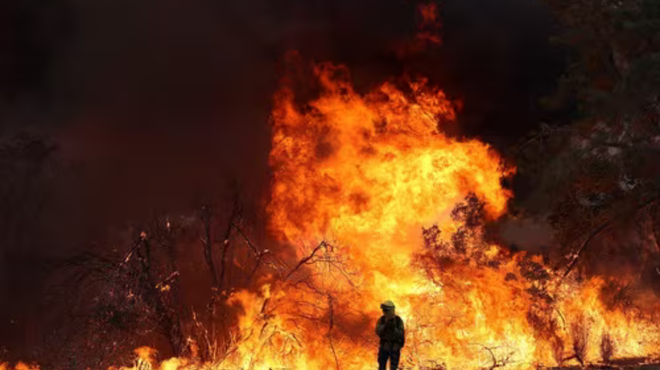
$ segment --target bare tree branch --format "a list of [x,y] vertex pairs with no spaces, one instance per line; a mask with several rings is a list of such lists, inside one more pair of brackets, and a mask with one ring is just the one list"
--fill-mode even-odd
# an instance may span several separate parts
[[[601,233],[609,228],[617,221],[630,216],[627,212],[618,214],[603,223],[593,230],[582,243],[578,249],[574,253],[570,254],[572,258],[560,280],[565,278],[573,269],[582,253],[586,250],[592,240]],[[637,212],[655,203],[659,198],[656,196],[642,203],[635,208],[632,212]]]
[[302,266],[308,263],[309,263],[309,261],[313,259],[316,253],[320,250],[327,247],[326,241],[322,241],[318,246],[314,248],[310,255],[305,257],[301,259],[297,265],[288,273],[284,279],[286,281],[291,276]]
[[[234,223],[233,222],[232,226],[244,240],[248,246],[250,250],[254,255],[256,259],[255,265],[246,280],[246,283],[250,281],[256,273],[258,269],[261,265],[265,257],[268,256],[281,266],[286,268],[286,264],[274,255],[267,249],[260,251],[258,247],[254,244],[241,228]],[[275,269],[279,272],[279,268]]]
[[507,355],[502,358],[498,360],[493,350],[501,348],[503,347],[488,347],[481,344],[476,343],[472,343],[472,344],[480,347],[489,353],[493,362],[489,370],[492,370],[499,367],[504,367],[510,362],[513,352],[507,353]]
[[222,243],[223,247],[221,259],[221,267],[219,279],[218,290],[220,291],[224,283],[224,279],[226,268],[226,260],[227,252],[230,247],[230,240],[231,234],[235,220],[240,216],[240,205],[238,195],[235,195],[234,197],[231,214],[227,223],[223,237],[223,241]]
[[205,259],[211,275],[212,283],[213,287],[216,288],[218,287],[218,279],[212,253],[213,240],[212,237],[212,230],[211,225],[213,216],[210,207],[205,204],[202,208],[200,215],[200,218],[203,224],[204,233],[204,237],[202,239],[204,253]]

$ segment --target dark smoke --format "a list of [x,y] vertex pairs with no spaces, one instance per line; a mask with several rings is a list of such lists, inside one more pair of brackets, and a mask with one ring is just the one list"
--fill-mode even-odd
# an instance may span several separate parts
[[[548,43],[554,25],[545,7],[534,1],[447,0],[440,3],[444,47],[399,59],[393,46],[415,35],[415,2],[402,0],[378,1],[243,0],[234,2],[203,0],[9,0],[0,4],[0,132],[6,141],[27,144],[11,152],[23,162],[2,162],[11,178],[0,179],[11,192],[3,210],[9,223],[0,224],[0,345],[16,357],[28,357],[45,333],[41,331],[49,310],[42,303],[51,270],[58,261],[92,242],[103,242],[109,232],[143,220],[153,211],[190,212],[205,200],[225,197],[229,183],[238,183],[257,224],[262,221],[260,211],[269,180],[268,167],[270,99],[282,70],[281,59],[287,51],[298,50],[303,58],[347,64],[360,90],[394,76],[424,74],[466,105],[460,115],[462,135],[482,137],[499,147],[507,146],[544,119],[536,100],[553,89],[553,82],[562,69],[561,54]],[[46,144],[15,137],[22,131],[45,138]]]

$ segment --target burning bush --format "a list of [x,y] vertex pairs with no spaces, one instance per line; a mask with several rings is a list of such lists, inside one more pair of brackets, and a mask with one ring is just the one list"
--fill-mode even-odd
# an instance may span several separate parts
[[582,319],[575,322],[571,325],[571,330],[572,344],[575,358],[583,367],[585,364],[587,359],[587,355],[589,334],[589,328],[587,323]]
[[600,352],[601,358],[604,364],[609,364],[611,360],[615,350],[614,343],[609,333],[604,333],[601,338],[600,348]]
[[564,362],[565,358],[564,357],[564,342],[560,337],[556,336],[551,340],[552,352],[553,356],[558,366],[562,366]]

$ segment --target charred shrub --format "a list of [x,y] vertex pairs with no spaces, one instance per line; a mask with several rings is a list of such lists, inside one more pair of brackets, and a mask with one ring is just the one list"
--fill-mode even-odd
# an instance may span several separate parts
[[551,341],[552,354],[558,366],[562,367],[564,360],[564,343],[562,339],[558,336],[554,336]]
[[441,236],[441,231],[437,224],[429,228],[422,228],[422,235],[426,252],[431,254],[436,259],[446,257],[458,262],[474,262],[480,266],[486,266],[494,268],[499,267],[499,263],[486,256],[483,252],[490,246],[486,243],[484,233],[485,211],[484,212],[485,203],[481,201],[473,194],[469,194],[464,201],[457,204],[452,211],[451,218],[460,225],[451,235],[447,235],[444,239]]
[[485,209],[485,203],[479,200],[475,194],[471,193],[466,196],[465,201],[456,205],[452,212],[451,216],[454,221],[463,221],[466,228],[473,229],[482,225],[485,217],[484,207]]
[[604,364],[609,364],[613,356],[615,348],[614,346],[614,342],[609,334],[606,333],[602,335],[600,346],[600,352],[601,358]]
[[625,310],[633,307],[633,299],[630,287],[615,281],[610,281],[600,290],[600,298],[609,310],[612,310],[620,308]]
[[558,366],[562,366],[565,360],[564,353],[564,341],[557,333],[559,330],[557,319],[552,316],[553,308],[545,304],[541,301],[533,305],[527,315],[527,321],[535,331],[537,338],[541,338],[549,343],[552,351],[552,354]]
[[588,346],[589,329],[587,323],[583,320],[581,320],[576,322],[571,325],[571,333],[574,355],[577,361],[583,366],[585,365],[586,358]]

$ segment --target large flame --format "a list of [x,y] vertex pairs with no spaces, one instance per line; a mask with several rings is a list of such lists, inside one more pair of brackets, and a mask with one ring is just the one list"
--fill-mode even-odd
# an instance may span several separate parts
[[[303,336],[302,345],[319,344],[319,350],[301,349],[308,356],[313,353],[313,361],[305,359],[308,368],[348,365],[358,368],[374,366],[373,322],[378,316],[380,302],[391,298],[397,303],[399,313],[408,321],[409,327],[427,325],[416,312],[434,319],[441,315],[443,303],[430,304],[441,290],[430,282],[412,262],[422,247],[422,227],[440,223],[446,232],[455,228],[449,216],[451,209],[470,192],[487,201],[487,213],[494,218],[504,212],[509,194],[500,187],[502,172],[497,155],[485,145],[477,141],[460,142],[448,138],[438,130],[438,122],[454,120],[454,111],[442,92],[427,86],[424,81],[410,83],[410,92],[406,95],[391,84],[384,84],[370,94],[361,96],[354,92],[343,68],[323,63],[314,70],[322,86],[321,96],[302,111],[295,106],[293,93],[286,87],[277,95],[273,118],[274,129],[271,162],[274,169],[272,200],[268,208],[272,230],[285,241],[300,247],[298,258],[305,258],[321,240],[327,241],[334,249],[321,251],[326,255],[308,268],[310,272],[299,278],[320,291],[284,289],[292,310],[283,312],[289,319],[298,316],[300,302],[314,302],[319,311],[303,331],[287,328]],[[342,351],[327,351],[333,345],[342,346]],[[337,327],[330,328],[330,320],[336,321]],[[338,344],[330,343],[335,334]]]

